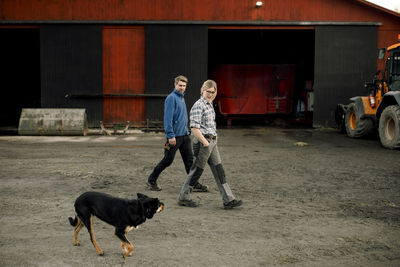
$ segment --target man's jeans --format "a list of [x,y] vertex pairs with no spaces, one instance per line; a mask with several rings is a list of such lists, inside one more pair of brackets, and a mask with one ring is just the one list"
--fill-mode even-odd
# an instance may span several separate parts
[[193,162],[193,156],[191,144],[191,140],[189,135],[185,136],[180,136],[176,137],[176,146],[168,146],[168,139],[166,142],[166,147],[164,150],[164,155],[163,159],[159,162],[150,175],[148,179],[149,182],[156,182],[161,172],[169,166],[171,165],[175,157],[177,150],[179,149],[184,165],[185,165],[186,172],[188,174]]

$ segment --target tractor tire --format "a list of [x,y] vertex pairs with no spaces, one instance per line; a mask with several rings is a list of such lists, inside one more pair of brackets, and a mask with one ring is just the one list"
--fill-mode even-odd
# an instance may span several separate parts
[[400,148],[400,106],[396,105],[392,105],[385,108],[382,113],[380,117],[379,124],[379,135],[382,146],[386,148],[393,149]]
[[374,131],[374,122],[372,118],[366,117],[362,118],[362,114],[358,109],[356,104],[354,103],[350,103],[346,111],[345,120],[345,124],[347,135],[352,138],[359,138],[367,136],[372,135]]

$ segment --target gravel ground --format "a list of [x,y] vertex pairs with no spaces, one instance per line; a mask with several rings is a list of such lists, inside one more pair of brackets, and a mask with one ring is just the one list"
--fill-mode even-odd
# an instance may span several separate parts
[[[179,191],[185,179],[183,163],[178,155],[173,165],[160,174],[159,185],[164,189],[159,192],[148,191],[144,183],[153,168],[162,157],[164,134],[135,132],[127,135],[72,137],[58,137],[0,136],[0,266],[400,266],[400,151],[383,149],[378,140],[370,139],[353,140],[333,130],[296,129],[265,127],[220,129],[218,142],[228,181],[236,197],[244,201],[243,207],[224,211],[221,198],[209,168],[204,171],[201,182],[210,186],[210,193],[194,193],[193,197],[202,204],[196,208],[181,207],[176,204]],[[85,191],[99,191],[125,198],[135,198],[138,192],[160,198],[166,205],[164,211],[127,235],[135,246],[133,257],[122,258],[121,242],[114,236],[113,227],[97,219],[93,220],[95,237],[106,255],[98,256],[90,241],[87,231],[82,230],[80,236],[81,247],[73,246],[73,230],[67,218],[74,215],[73,205],[75,198]]]

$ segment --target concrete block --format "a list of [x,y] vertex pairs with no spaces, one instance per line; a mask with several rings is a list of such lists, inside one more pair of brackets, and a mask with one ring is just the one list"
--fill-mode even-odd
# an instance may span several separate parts
[[55,135],[82,136],[86,135],[88,131],[88,127],[86,109],[70,108],[57,109],[53,108],[45,108],[31,109],[27,109],[22,109],[20,118],[18,131],[19,135]]

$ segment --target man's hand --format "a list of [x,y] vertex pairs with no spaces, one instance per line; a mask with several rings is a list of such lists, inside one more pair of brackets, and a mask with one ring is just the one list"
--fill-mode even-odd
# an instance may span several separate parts
[[175,146],[176,144],[176,138],[174,137],[170,139],[168,139],[168,141],[171,146]]

